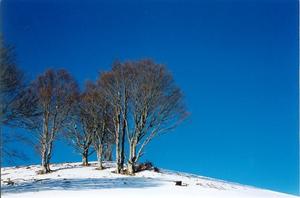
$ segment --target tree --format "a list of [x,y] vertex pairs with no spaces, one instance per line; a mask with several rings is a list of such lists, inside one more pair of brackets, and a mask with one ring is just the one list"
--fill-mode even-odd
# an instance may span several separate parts
[[83,166],[87,166],[89,165],[88,161],[88,157],[94,152],[89,152],[90,150],[90,146],[91,146],[94,134],[91,123],[89,115],[86,112],[86,108],[88,104],[84,103],[86,102],[82,100],[82,94],[79,98],[78,102],[72,113],[72,119],[70,123],[71,124],[66,125],[66,129],[63,134],[68,143],[71,144],[80,155],[81,153],[82,160],[82,164]]
[[128,81],[125,74],[127,72],[123,68],[121,63],[115,62],[111,71],[100,74],[97,84],[102,88],[102,92],[105,100],[112,108],[112,112],[111,117],[113,121],[114,135],[115,139],[116,151],[116,173],[120,173],[123,169],[124,162],[125,156],[124,157],[125,147],[125,129],[126,129],[124,121],[125,121],[124,116],[126,116],[127,103],[126,84]]
[[104,98],[102,94],[102,90],[100,86],[89,82],[86,85],[86,89],[83,95],[82,99],[86,105],[84,109],[84,118],[89,124],[93,133],[93,139],[94,149],[96,150],[98,163],[98,170],[103,168],[102,164],[104,149],[108,150],[111,146],[112,141],[111,140],[113,135],[112,128],[111,112],[111,107]]
[[13,127],[18,126],[19,121],[31,115],[33,111],[31,103],[34,103],[34,100],[27,101],[27,103],[23,103],[24,100],[22,98],[24,92],[25,86],[24,80],[23,73],[17,66],[14,49],[11,45],[4,43],[3,39],[0,35],[0,121],[1,151],[1,159],[4,158],[10,160],[17,158],[25,159],[26,157],[24,154],[16,149],[13,149],[8,146],[12,141],[23,141],[28,142],[28,139],[20,133],[12,133],[13,130],[6,128],[5,132],[1,130],[3,126]]
[[171,74],[164,65],[157,64],[150,60],[135,61],[137,62],[129,61],[122,63],[114,63],[112,71],[103,73],[98,80],[103,88],[103,92],[106,99],[113,108],[113,117],[116,140],[116,148],[117,174],[122,168],[122,163],[124,148],[124,138],[126,133],[129,144],[129,155],[127,170],[128,174],[134,174],[135,170],[135,164],[143,154],[145,147],[153,138],[173,129],[187,117],[187,112],[183,100],[183,95],[180,89],[175,83]]
[[76,82],[68,72],[64,70],[57,70],[57,71],[49,69],[43,74],[37,77],[37,79],[33,81],[28,90],[25,98],[31,97],[35,97],[35,105],[36,117],[27,120],[26,124],[28,128],[35,131],[37,135],[39,152],[40,150],[42,168],[41,173],[46,173],[50,172],[50,161],[52,154],[53,144],[57,136],[57,133],[63,130],[70,122],[70,113],[75,104],[78,99],[79,92],[78,87]]
[[127,135],[129,144],[128,174],[134,174],[135,170],[135,164],[143,154],[146,145],[155,137],[165,133],[174,128],[186,118],[187,114],[186,108],[183,101],[183,95],[181,90],[175,83],[171,74],[164,65],[157,64],[150,60],[142,60],[135,62],[128,62],[124,64],[132,65],[135,71],[133,75],[135,80],[133,85],[128,90],[129,94],[130,120],[132,120],[131,127],[129,126],[127,130],[128,134]]
[[4,46],[4,45],[1,41],[0,60],[0,91],[1,97],[0,110],[1,122],[2,124],[6,124],[10,121],[16,117],[15,112],[15,102],[20,93],[23,86],[23,75],[21,71],[17,68],[14,57],[13,52],[13,48],[8,46]]

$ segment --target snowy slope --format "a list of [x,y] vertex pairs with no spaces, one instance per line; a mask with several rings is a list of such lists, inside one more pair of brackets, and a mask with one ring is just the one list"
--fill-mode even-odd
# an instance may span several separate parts
[[[55,164],[51,166],[53,172],[45,175],[36,175],[40,167],[36,165],[21,167],[13,167],[1,168],[1,197],[6,198],[63,198],[72,197],[95,198],[103,197],[107,198],[118,197],[142,198],[153,197],[169,197],[176,198],[182,197],[186,198],[190,197],[209,198],[250,198],[254,197],[259,198],[295,198],[295,196],[285,194],[227,182],[199,176],[169,171],[163,170],[159,173],[151,171],[144,171],[139,173],[134,176],[130,176],[120,175],[112,173],[114,169],[112,163],[105,163],[106,170],[95,170],[96,164],[94,163],[88,167],[83,167],[78,163],[65,163],[63,164]],[[174,181],[181,181],[188,186],[176,186]],[[7,180],[13,181],[15,185],[8,185]]]

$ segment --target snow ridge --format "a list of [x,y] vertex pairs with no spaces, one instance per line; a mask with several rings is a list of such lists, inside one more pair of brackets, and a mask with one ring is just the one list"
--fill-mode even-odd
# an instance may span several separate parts
[[[101,196],[108,198],[113,197],[147,198],[148,197],[172,197],[179,198],[183,197],[220,198],[233,198],[237,197],[254,198],[296,198],[296,196],[286,194],[225,181],[197,175],[161,169],[159,173],[152,171],[143,171],[138,173],[134,176],[121,175],[113,173],[114,167],[114,163],[110,162],[104,162],[105,170],[96,170],[96,162],[87,167],[81,166],[81,163],[69,163],[53,164],[51,167],[54,172],[42,175],[36,173],[41,167],[36,165],[17,167],[9,167],[1,168],[1,197],[6,198],[39,198],[82,197],[97,198]],[[181,181],[183,186],[176,186],[175,181]]]

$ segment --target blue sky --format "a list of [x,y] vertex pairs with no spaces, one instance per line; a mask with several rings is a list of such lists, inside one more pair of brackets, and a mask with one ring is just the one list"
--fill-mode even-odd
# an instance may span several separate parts
[[[67,68],[83,86],[85,79],[95,80],[99,71],[107,70],[115,59],[125,60],[130,59],[152,58],[157,62],[167,64],[179,85],[183,89],[191,116],[188,120],[174,131],[152,142],[147,149],[143,160],[150,160],[160,167],[194,173],[294,194],[298,193],[299,160],[298,145],[298,1],[283,0],[187,1],[80,1],[71,1],[3,0],[1,4],[2,30],[6,41],[16,47],[18,64],[26,73],[28,79],[32,79],[48,67]],[[72,161],[80,161],[80,156],[60,141],[56,144],[53,162]],[[39,157],[25,144],[23,150],[29,153],[30,160],[22,163],[39,163]]]

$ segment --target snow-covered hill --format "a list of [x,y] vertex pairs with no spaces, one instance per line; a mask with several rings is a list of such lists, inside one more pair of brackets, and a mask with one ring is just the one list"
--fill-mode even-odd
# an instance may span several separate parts
[[[96,170],[96,164],[94,163],[88,167],[83,167],[78,163],[65,163],[63,164],[55,164],[51,166],[53,172],[45,175],[38,175],[37,172],[40,167],[36,165],[21,167],[13,167],[1,168],[1,197],[6,198],[64,198],[71,197],[96,198],[103,197],[107,198],[118,197],[142,198],[153,197],[170,197],[175,198],[179,197],[186,198],[190,197],[201,198],[271,198],[295,198],[296,196],[256,188],[204,177],[188,174],[163,170],[159,173],[152,171],[145,171],[138,173],[134,176],[119,175],[111,172],[114,170],[112,163],[105,163],[106,170]],[[179,186],[175,185],[175,181],[182,181],[183,186]]]

